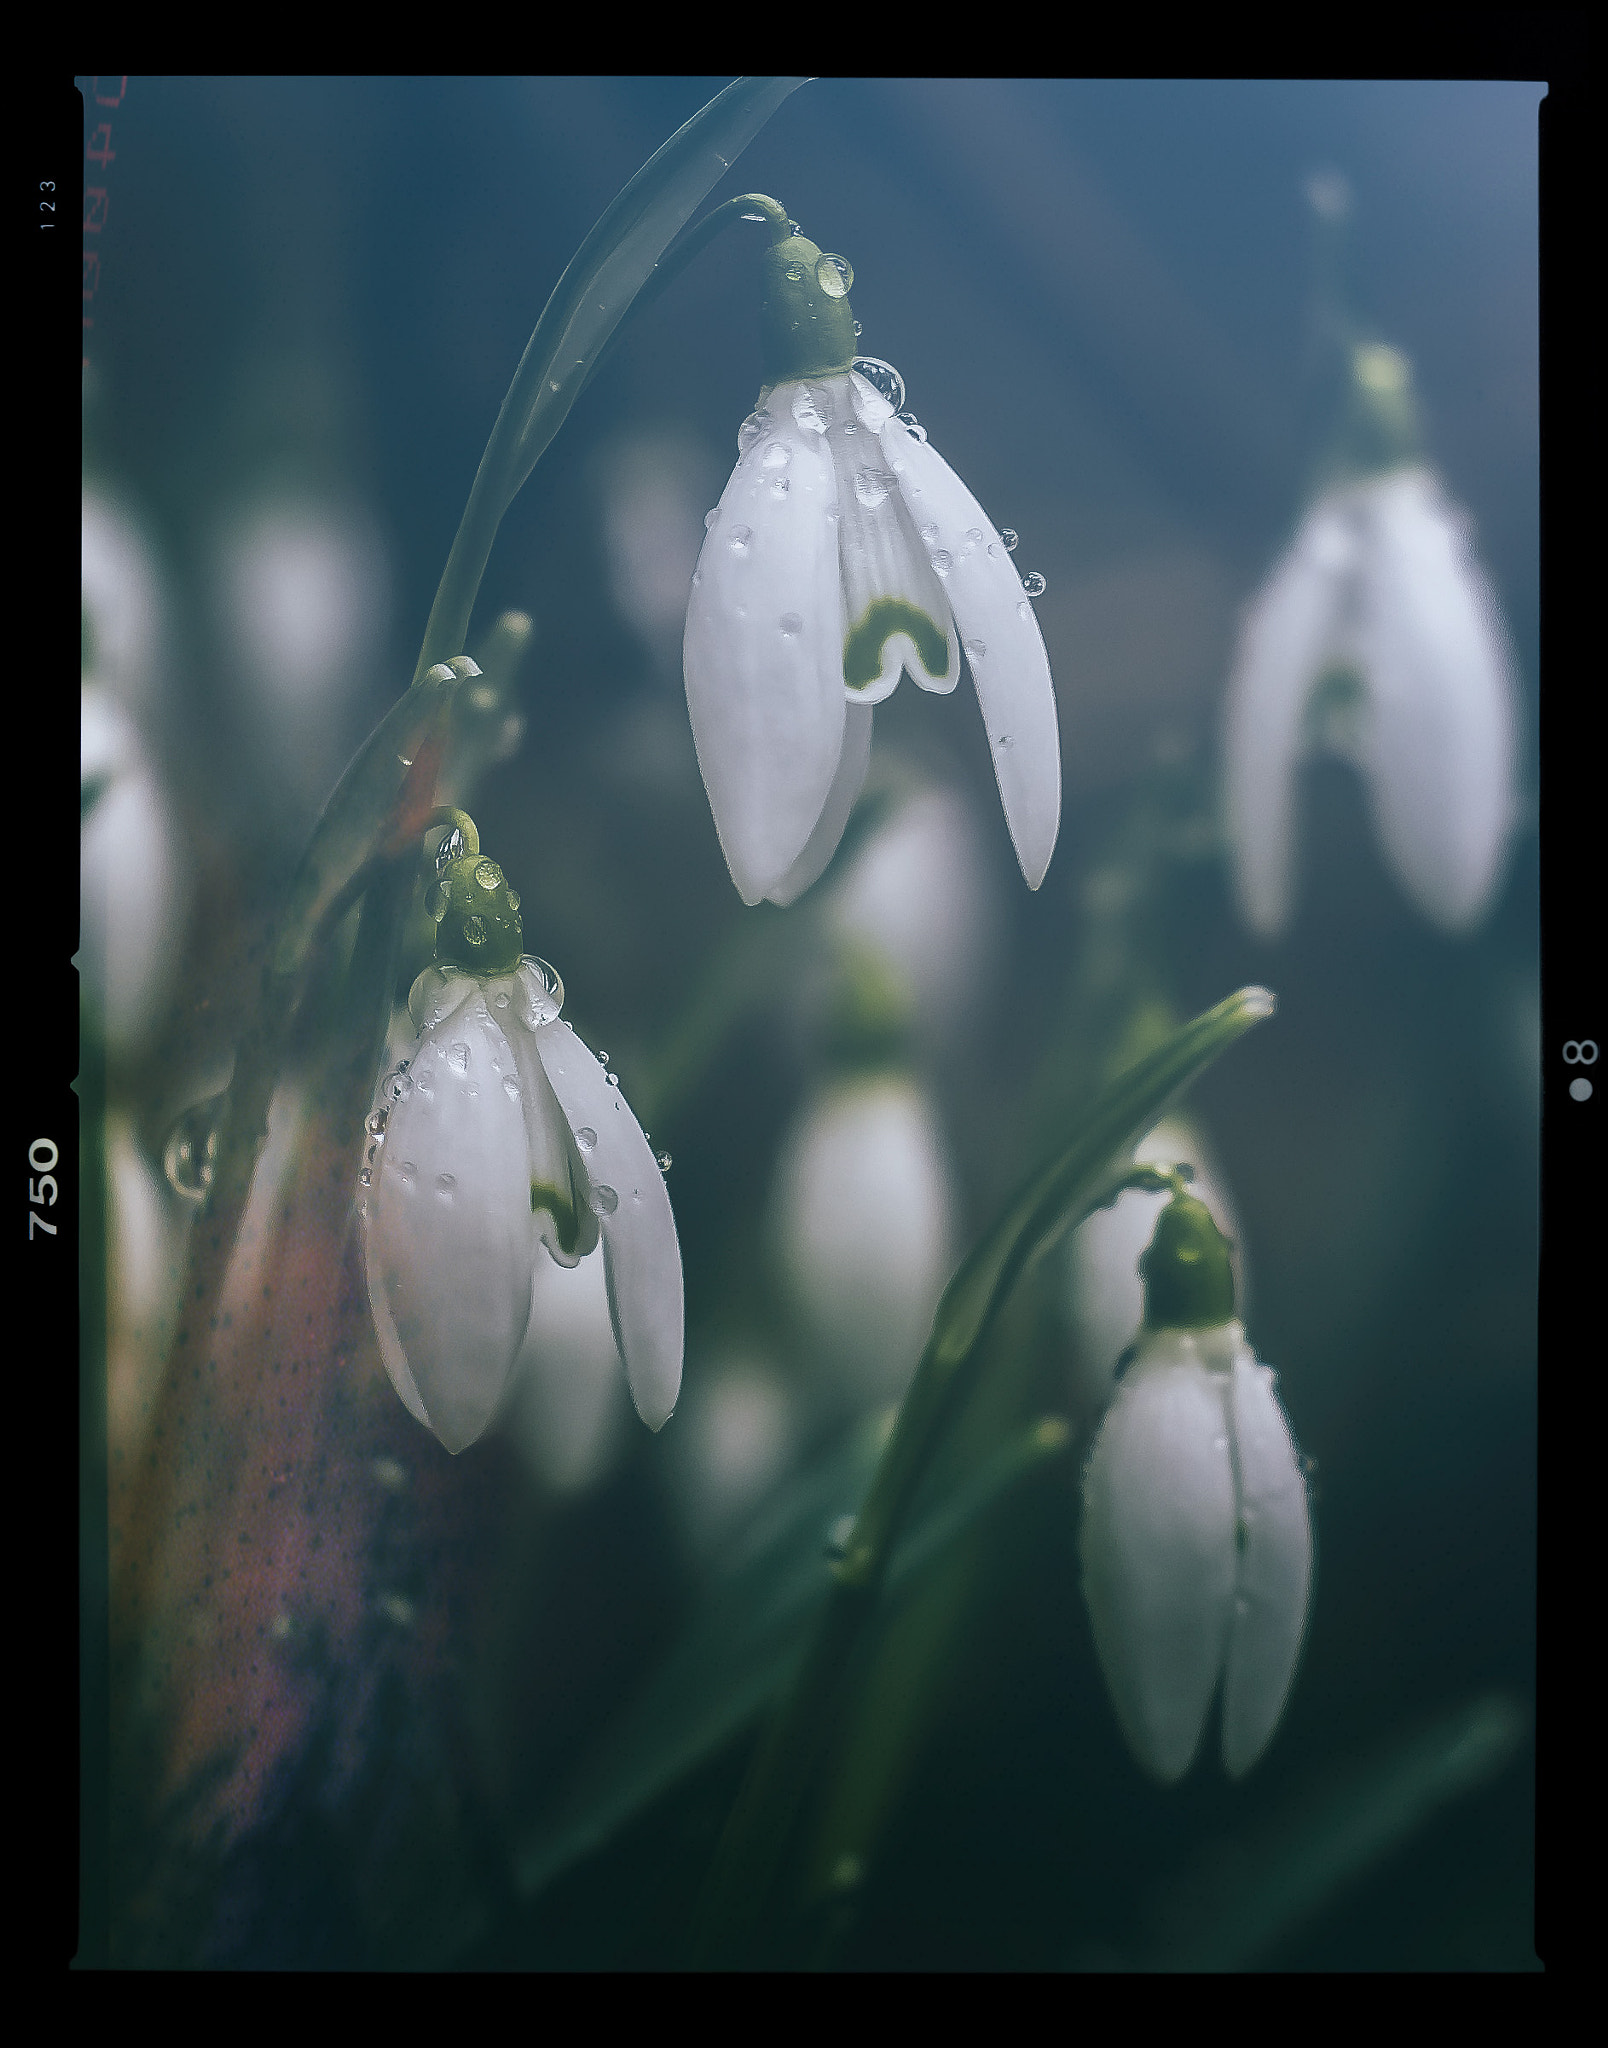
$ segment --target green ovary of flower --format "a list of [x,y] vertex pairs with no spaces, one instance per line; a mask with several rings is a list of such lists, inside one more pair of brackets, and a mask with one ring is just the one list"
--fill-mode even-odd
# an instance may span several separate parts
[[522,954],[522,925],[518,914],[519,900],[496,863],[477,853],[464,855],[450,863],[427,898],[427,908],[437,922],[436,960],[481,975],[509,973],[518,965]]
[[575,1254],[580,1238],[577,1194],[572,1181],[564,1190],[545,1182],[532,1181],[530,1189],[530,1203],[532,1214],[545,1210],[553,1218],[559,1249],[567,1259]]
[[1145,1286],[1145,1324],[1152,1329],[1212,1329],[1229,1322],[1235,1311],[1230,1245],[1203,1202],[1179,1193],[1159,1215],[1151,1244],[1138,1264]]
[[885,642],[897,632],[910,636],[929,674],[941,677],[948,665],[947,637],[929,616],[903,598],[885,597],[873,600],[845,637],[843,659],[844,682],[851,689],[864,689],[880,679]]

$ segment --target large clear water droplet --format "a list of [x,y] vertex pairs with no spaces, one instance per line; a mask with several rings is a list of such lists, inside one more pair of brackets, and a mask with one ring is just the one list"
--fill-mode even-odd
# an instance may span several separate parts
[[883,473],[869,469],[859,471],[856,480],[856,495],[860,503],[870,510],[884,503],[889,494],[889,480]]
[[521,1015],[528,1028],[533,1030],[557,1020],[564,1001],[564,986],[555,968],[539,957],[527,955],[522,958],[517,974],[516,987],[521,999]]
[[886,403],[892,412],[898,413],[904,407],[906,392],[902,376],[892,365],[880,359],[860,356],[853,359],[851,370],[863,377]]
[[1015,530],[1007,527],[1003,529],[1000,536],[1007,551],[1014,551],[1019,544],[1019,535]]
[[1047,587],[1046,580],[1043,575],[1036,571],[1027,573],[1022,580],[1022,586],[1028,597],[1035,598],[1042,595]]
[[760,461],[761,469],[774,470],[786,468],[791,460],[791,451],[785,442],[778,440],[772,440],[763,451]]
[[656,1155],[656,1162],[662,1175],[668,1173],[673,1163],[671,1154],[667,1151],[662,1151]]
[[794,421],[802,431],[825,434],[830,420],[830,406],[824,395],[805,386],[794,396],[790,409]]
[[434,1189],[437,1195],[445,1201],[451,1201],[457,1185],[457,1177],[449,1173],[442,1173],[435,1176]]
[[462,1041],[455,1041],[447,1049],[446,1057],[448,1065],[457,1073],[464,1074],[468,1068],[470,1057],[470,1049],[467,1043]]
[[730,530],[728,537],[728,545],[732,553],[740,557],[747,555],[752,539],[752,529],[743,524],[736,524]]
[[597,1140],[596,1130],[582,1126],[574,1132],[578,1148],[584,1153],[589,1152],[595,1147]]
[[852,285],[854,276],[852,266],[845,257],[826,252],[819,259],[816,266],[816,281],[822,292],[830,298],[844,298]]
[[790,612],[783,615],[778,624],[783,637],[789,639],[797,638],[802,629],[803,622],[800,615]]
[[219,1137],[219,1119],[224,1098],[221,1093],[189,1107],[176,1120],[164,1145],[163,1164],[168,1183],[182,1196],[197,1203],[203,1201],[214,1176]]
[[739,456],[746,455],[758,439],[770,430],[772,423],[767,412],[755,411],[746,418],[739,430],[738,437]]
[[898,420],[916,440],[924,443],[927,439],[927,433],[913,413],[902,409],[897,415]]
[[601,1183],[593,1186],[589,1195],[589,1204],[595,1214],[605,1216],[613,1214],[618,1206],[618,1195],[612,1187]]

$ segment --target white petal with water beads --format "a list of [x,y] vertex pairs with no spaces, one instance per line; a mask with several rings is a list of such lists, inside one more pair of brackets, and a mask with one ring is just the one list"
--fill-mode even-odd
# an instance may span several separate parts
[[835,521],[837,482],[820,431],[806,429],[784,408],[760,414],[716,511],[699,558],[688,609],[683,655],[687,697],[699,765],[727,863],[745,902],[756,903],[785,876],[806,846],[827,801],[841,759],[846,709],[841,668],[842,614]]
[[943,568],[944,587],[974,679],[1005,815],[1024,878],[1035,890],[1043,880],[1058,834],[1061,792],[1059,728],[1047,654],[1034,610],[1003,541],[970,491],[930,443],[894,416],[881,429],[880,440],[910,516]]
[[651,1147],[617,1087],[567,1023],[543,1025],[535,1040],[543,1068],[575,1136],[589,1177],[589,1196],[602,1237],[610,1310],[637,1413],[657,1431],[671,1415],[681,1386],[684,1326],[682,1269],[674,1220],[663,1176]]
[[387,1119],[361,1206],[369,1290],[384,1363],[402,1399],[452,1452],[462,1449],[484,1431],[501,1401],[527,1324],[535,1233],[529,1203],[529,1157],[521,1105],[502,1085],[516,1071],[512,1049],[471,976],[470,994],[424,1032]]

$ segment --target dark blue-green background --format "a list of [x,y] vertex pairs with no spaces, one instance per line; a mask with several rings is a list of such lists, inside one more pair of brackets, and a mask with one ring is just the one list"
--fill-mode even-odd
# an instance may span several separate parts
[[[1016,879],[971,707],[899,692],[877,732],[972,794],[1007,907],[1004,962],[935,1083],[980,1228],[1035,1149],[1030,1093],[1079,943],[1083,883],[1166,736],[1206,786],[1235,617],[1294,518],[1312,430],[1302,371],[1310,242],[1303,178],[1331,165],[1355,192],[1348,284],[1356,311],[1414,359],[1434,459],[1471,516],[1513,635],[1526,694],[1525,822],[1489,921],[1455,942],[1420,924],[1379,861],[1357,787],[1336,767],[1310,773],[1297,920],[1276,947],[1244,934],[1215,862],[1177,873],[1158,907],[1165,977],[1186,1014],[1251,980],[1278,991],[1280,1015],[1208,1078],[1195,1103],[1237,1198],[1256,1278],[1252,1334],[1317,1465],[1319,1568],[1308,1649],[1280,1738],[1243,1789],[1204,1766],[1175,1793],[1150,1789],[1119,1747],[1093,1666],[1076,1585],[1074,1493],[1050,1484],[1019,1507],[957,1650],[961,1671],[908,1786],[842,1961],[860,1966],[1104,1966],[1180,1955],[1248,1868],[1277,1890],[1302,1842],[1350,1870],[1313,1816],[1325,1799],[1410,1813],[1414,1794],[1379,1789],[1408,1747],[1468,1707],[1497,1698],[1523,1733],[1469,1789],[1402,1823],[1301,1919],[1227,1959],[1291,1968],[1530,1968],[1539,1023],[1533,739],[1538,627],[1537,107],[1542,88],[1520,83],[820,80],[792,96],[716,192],[773,191],[818,243],[851,258],[864,348],[897,364],[932,439],[1049,584],[1038,606],[1058,686],[1066,789],[1059,851],[1036,898]],[[619,186],[722,79],[132,79],[122,108],[87,385],[87,474],[144,520],[170,581],[169,719],[158,748],[183,816],[217,858],[213,899],[266,905],[309,820],[234,732],[208,581],[218,526],[268,486],[332,493],[367,509],[391,559],[391,613],[342,714],[347,751],[404,685],[463,500],[512,369],[560,269]],[[757,386],[751,250],[731,235],[677,282],[602,370],[505,524],[482,601],[534,615],[523,749],[486,780],[475,816],[526,897],[527,942],[559,964],[591,1039],[647,1058],[738,917],[676,709],[678,677],[611,601],[602,529],[607,481],[668,436],[712,505]],[[541,1524],[544,1560],[521,1584],[549,1677],[525,1681],[511,1839],[672,1628],[679,1599],[645,1450],[593,1500]],[[808,1064],[775,1019],[747,1024],[658,1139],[671,1147],[693,1334],[749,1288],[747,1226]],[[653,1887],[681,1885],[672,1815],[534,1906],[495,1904],[467,1961],[629,1965],[660,1960]],[[653,777],[631,770],[627,733],[663,744]],[[179,1082],[148,1075],[148,1129]]]

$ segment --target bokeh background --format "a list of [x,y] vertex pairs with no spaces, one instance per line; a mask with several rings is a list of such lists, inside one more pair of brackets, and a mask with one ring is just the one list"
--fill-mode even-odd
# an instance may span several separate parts
[[[429,1828],[292,1772],[228,1868],[226,1925],[193,1897],[128,1919],[112,1870],[112,1950],[131,1961],[641,1968],[674,1955],[675,1916],[743,1763],[743,1730],[538,1890],[521,1862],[741,1540],[899,1380],[820,1319],[790,1258],[803,1147],[837,1086],[823,929],[899,953],[915,1007],[904,1066],[930,1157],[901,1124],[886,1207],[926,1207],[927,1234],[902,1267],[919,1324],[946,1264],[979,1232],[1146,1008],[1186,1016],[1251,980],[1276,990],[1280,1013],[1206,1078],[1187,1108],[1241,1228],[1250,1328],[1315,1468],[1319,1568],[1305,1660],[1277,1742],[1240,1788],[1206,1760],[1164,1794],[1128,1760],[1103,1695],[1076,1581],[1076,1455],[1022,1485],[968,1542],[851,1900],[823,1953],[842,1967],[1532,1969],[1537,1170],[1540,1038],[1534,744],[1538,622],[1537,103],[1529,83],[821,80],[792,95],[712,197],[763,189],[852,267],[863,349],[898,366],[914,412],[1047,587],[1037,604],[1058,689],[1065,787],[1060,846],[1036,896],[1016,872],[968,685],[945,701],[903,687],[879,713],[866,828],[797,913],[744,912],[721,862],[688,734],[678,657],[689,575],[757,388],[754,244],[728,233],[620,341],[505,522],[476,619],[527,611],[534,638],[469,808],[524,899],[526,944],[560,967],[572,1016],[666,1150],[688,1284],[684,1407],[659,1439],[630,1420],[587,1301],[550,1304],[555,1341],[499,1433],[454,1462],[403,1418],[399,1441],[475,1502],[445,1591],[422,1565],[394,1625],[442,1599],[430,1673],[447,1705],[400,1775]],[[134,1445],[160,1405],[167,1283],[190,1209],[162,1169],[182,1113],[222,1084],[253,978],[239,970],[339,769],[408,680],[444,556],[503,392],[552,284],[614,192],[724,80],[133,78],[122,101],[85,379],[86,675],[120,705],[150,798],[125,843],[174,881],[146,918],[156,959],[108,1053],[110,1438]],[[1381,861],[1356,778],[1336,763],[1305,771],[1298,912],[1286,939],[1259,943],[1238,922],[1215,827],[1218,723],[1238,613],[1292,528],[1314,449],[1309,178],[1328,169],[1352,189],[1344,285],[1355,314],[1413,359],[1433,460],[1470,517],[1515,645],[1525,711],[1520,825],[1489,917],[1458,939],[1423,924]],[[1080,1411],[1071,1269],[1046,1260],[1011,1322],[1024,1413]]]

